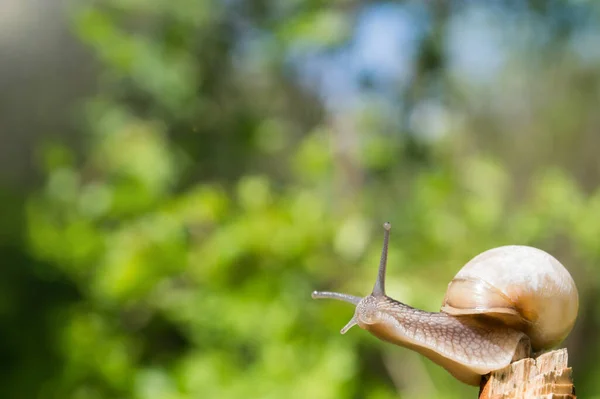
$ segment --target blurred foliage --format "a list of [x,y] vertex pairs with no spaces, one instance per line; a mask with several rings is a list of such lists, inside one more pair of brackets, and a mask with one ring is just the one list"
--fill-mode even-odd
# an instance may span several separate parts
[[[391,5],[350,1],[230,1],[102,0],[73,3],[70,12],[74,32],[93,52],[102,66],[97,93],[78,109],[84,149],[58,142],[39,146],[36,159],[47,177],[43,185],[25,200],[3,198],[16,245],[6,238],[7,273],[0,290],[2,321],[11,325],[0,341],[15,367],[6,367],[1,385],[8,397],[96,399],[101,398],[453,398],[476,397],[477,389],[460,384],[442,369],[412,352],[380,342],[357,327],[343,337],[337,332],[353,314],[348,305],[310,300],[312,289],[328,289],[362,295],[369,292],[375,277],[384,220],[393,224],[388,285],[390,295],[415,307],[438,311],[447,284],[463,263],[488,248],[511,243],[535,245],[552,253],[570,268],[580,289],[581,309],[577,326],[567,341],[579,395],[592,398],[597,393],[600,315],[597,310],[600,221],[599,118],[595,108],[600,94],[598,8],[595,2],[550,1],[508,5],[469,6],[461,2],[399,3],[418,33],[406,83],[386,83],[360,73],[352,78],[362,82],[349,109],[330,99],[300,73],[303,66],[350,48],[364,10]],[[474,24],[495,24],[504,61],[488,83],[464,73],[450,51],[452,35]],[[19,226],[20,211],[26,216],[24,228]]]

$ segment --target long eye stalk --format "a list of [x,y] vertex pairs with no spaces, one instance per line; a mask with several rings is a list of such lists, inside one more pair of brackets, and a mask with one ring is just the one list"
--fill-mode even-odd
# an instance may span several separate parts
[[389,241],[390,236],[391,224],[387,222],[383,224],[384,230],[384,240],[380,260],[378,275],[371,296],[385,296],[385,282],[387,261]]
[[362,298],[360,297],[342,293],[322,291],[313,291],[311,295],[313,299],[334,299],[350,303],[357,305]]
[[[385,280],[387,260],[389,239],[390,235],[391,224],[387,221],[384,225],[384,239],[377,279],[372,292],[371,296],[378,297],[385,296]],[[356,305],[360,303],[363,298],[347,294],[334,292],[322,291],[313,291],[311,296],[315,299],[334,299],[350,303]],[[341,329],[341,333],[344,334],[352,327],[358,323],[356,313],[349,322]]]

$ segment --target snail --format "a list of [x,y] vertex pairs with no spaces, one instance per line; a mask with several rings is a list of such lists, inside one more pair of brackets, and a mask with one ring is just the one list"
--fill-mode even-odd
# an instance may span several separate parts
[[385,222],[383,247],[377,278],[371,294],[363,298],[342,293],[313,291],[312,297],[337,299],[356,305],[355,314],[341,331],[344,335],[352,326],[357,325],[384,341],[411,349],[425,356],[444,368],[457,379],[469,385],[479,385],[482,377],[511,363],[555,347],[568,335],[574,325],[578,309],[578,293],[573,279],[565,267],[551,255],[539,249],[527,246],[511,245],[491,249],[476,256],[460,270],[449,284],[440,312],[430,312],[413,308],[385,295],[385,284],[387,257],[391,225]]

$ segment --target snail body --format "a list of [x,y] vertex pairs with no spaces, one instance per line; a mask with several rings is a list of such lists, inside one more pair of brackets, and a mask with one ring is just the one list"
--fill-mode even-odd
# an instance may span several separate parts
[[363,298],[334,292],[313,292],[313,298],[332,298],[356,304],[355,314],[341,332],[345,333],[356,324],[384,341],[414,350],[443,367],[459,380],[470,385],[479,385],[482,376],[506,366],[512,362],[530,356],[532,351],[543,351],[558,345],[569,333],[574,325],[578,309],[578,292],[572,277],[564,266],[548,253],[532,247],[515,245],[495,248],[484,252],[472,259],[460,270],[449,284],[440,312],[429,312],[413,308],[387,296],[385,292],[385,280],[390,224],[386,222],[383,247],[377,280],[371,294]]

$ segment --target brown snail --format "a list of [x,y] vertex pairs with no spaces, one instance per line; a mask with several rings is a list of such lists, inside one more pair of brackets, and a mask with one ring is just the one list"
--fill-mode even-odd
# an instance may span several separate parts
[[364,298],[335,292],[312,292],[312,298],[332,298],[348,302],[356,305],[355,315],[341,331],[342,335],[356,324],[384,341],[414,350],[442,366],[460,381],[472,385],[479,385],[482,376],[506,366],[514,361],[530,356],[532,351],[543,351],[558,345],[570,332],[576,319],[578,308],[578,292],[572,277],[562,264],[551,255],[539,249],[526,246],[504,246],[485,251],[468,262],[457,274],[449,284],[440,312],[429,312],[413,308],[385,295],[385,281],[390,224],[384,223],[384,240],[378,275],[372,293]]

